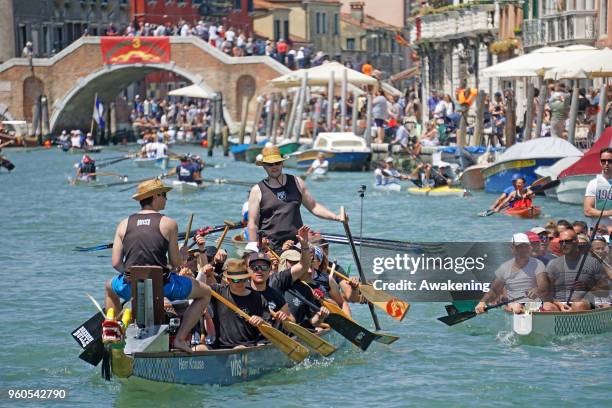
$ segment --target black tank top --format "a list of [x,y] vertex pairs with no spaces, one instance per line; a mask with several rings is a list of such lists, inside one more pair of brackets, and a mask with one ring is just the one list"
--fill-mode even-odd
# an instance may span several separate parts
[[165,275],[168,271],[168,262],[167,255],[169,246],[169,242],[162,234],[160,230],[160,221],[163,215],[159,213],[145,213],[143,214],[134,214],[129,216],[126,230],[123,242],[123,252],[125,269],[135,265],[140,266],[149,265],[162,267]]
[[258,228],[260,234],[264,235],[272,241],[274,245],[282,245],[283,242],[289,239],[294,240],[298,230],[303,224],[301,217],[300,208],[302,200],[302,195],[297,186],[294,175],[286,175],[286,181],[285,185],[278,188],[273,188],[264,181],[259,182],[258,185],[262,194],[260,205],[259,223]]

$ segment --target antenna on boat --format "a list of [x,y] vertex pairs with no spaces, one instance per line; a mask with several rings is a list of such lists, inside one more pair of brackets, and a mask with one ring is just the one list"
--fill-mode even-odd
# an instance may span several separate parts
[[361,262],[362,254],[362,240],[363,218],[363,203],[366,189],[366,185],[361,185],[358,191],[361,200],[360,201],[360,221],[359,242],[359,258]]

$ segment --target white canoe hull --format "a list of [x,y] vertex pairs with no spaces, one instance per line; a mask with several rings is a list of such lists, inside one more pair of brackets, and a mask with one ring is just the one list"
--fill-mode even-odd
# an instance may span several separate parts
[[582,175],[578,176],[573,176],[562,178],[559,185],[556,190],[557,198],[558,201],[564,203],[578,205],[582,205],[586,188],[589,181],[593,179],[596,175]]
[[372,187],[376,190],[383,191],[389,191],[397,192],[401,191],[401,186],[399,183],[391,182],[393,183],[383,184],[376,184]]
[[175,180],[172,183],[172,187],[175,192],[182,193],[188,193],[198,191],[204,188],[203,184],[198,185],[197,183],[193,182],[187,182]]
[[139,167],[158,167],[164,169],[168,167],[168,157],[162,157],[160,158],[138,158],[134,159],[134,163]]
[[513,332],[522,337],[544,337],[565,336],[571,334],[575,334],[592,335],[612,331],[612,307],[607,307],[581,312],[541,312],[537,311],[520,314],[514,314],[512,317],[512,326]]

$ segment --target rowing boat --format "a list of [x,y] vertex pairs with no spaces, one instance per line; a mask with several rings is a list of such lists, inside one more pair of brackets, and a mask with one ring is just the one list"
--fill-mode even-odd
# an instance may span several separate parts
[[424,187],[420,188],[418,187],[414,187],[408,188],[408,193],[414,195],[437,196],[452,196],[463,197],[467,195],[467,191],[460,188],[456,188],[448,186],[442,186],[433,188],[429,187]]
[[530,338],[564,336],[571,334],[575,334],[592,335],[612,331],[612,307],[599,308],[586,311],[572,312],[551,312],[529,311],[524,314],[512,314],[512,331],[523,338]]
[[202,190],[206,187],[204,184],[198,184],[194,182],[188,182],[176,180],[172,181],[172,186],[173,190],[179,193],[188,193],[197,191]]
[[[259,346],[235,349],[220,349],[189,353],[179,352],[159,352],[124,354],[122,346],[113,346],[111,353],[111,366],[113,374],[117,377],[122,378],[135,377],[160,382],[199,385],[229,385],[254,380],[279,369],[290,367],[296,365],[293,361],[271,344],[267,344]],[[337,342],[338,337],[329,329],[320,333],[323,338]],[[349,344],[345,340],[340,345]],[[310,358],[318,358],[313,353]]]
[[517,217],[524,218],[537,218],[541,213],[540,207],[532,206],[534,207],[516,208],[509,208],[503,212],[504,214]]
[[397,192],[401,191],[401,186],[399,183],[393,182],[389,182],[391,183],[383,184],[374,184],[373,188],[376,190],[383,191],[390,191]]
[[163,169],[167,168],[169,160],[167,156],[156,158],[138,158],[134,159],[134,163],[139,167],[158,167]]

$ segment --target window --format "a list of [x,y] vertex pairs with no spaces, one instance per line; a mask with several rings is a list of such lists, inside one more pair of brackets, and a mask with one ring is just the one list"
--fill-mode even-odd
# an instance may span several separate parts
[[249,13],[253,12],[254,8],[254,1],[252,0],[248,0],[247,5],[247,10]]
[[242,10],[242,0],[234,0],[234,9],[240,11]]
[[322,23],[321,21],[322,30],[321,32],[325,34],[326,33],[328,32],[327,21],[327,13],[321,13],[322,18],[321,16]]
[[339,35],[339,14],[335,13],[337,14],[334,14],[334,23],[333,34],[335,35]]
[[349,50],[355,50],[355,39],[353,38],[347,38],[346,41],[346,49]]
[[285,39],[289,39],[290,37],[289,22],[288,20],[284,20],[283,25],[284,25],[283,30],[283,35]]
[[318,11],[316,14],[316,34],[320,34],[321,32],[321,15]]
[[281,33],[280,34],[281,23],[280,25],[280,20],[276,19],[274,21],[274,32],[273,34],[275,42],[276,40],[277,42],[280,37]]

